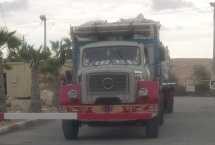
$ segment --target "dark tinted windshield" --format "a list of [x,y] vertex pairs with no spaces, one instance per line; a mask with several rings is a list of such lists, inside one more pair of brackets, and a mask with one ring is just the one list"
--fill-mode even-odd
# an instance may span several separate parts
[[84,50],[83,55],[83,64],[84,66],[107,65],[111,64],[116,65],[121,65],[125,64],[130,65],[136,65],[140,63],[140,57],[139,48],[131,46],[116,46],[112,47],[102,47],[88,48]]

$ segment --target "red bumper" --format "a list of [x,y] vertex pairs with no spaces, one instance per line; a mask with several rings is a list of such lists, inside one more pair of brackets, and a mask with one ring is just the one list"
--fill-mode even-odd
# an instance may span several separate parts
[[152,119],[155,115],[152,113],[123,113],[109,114],[105,113],[101,114],[87,113],[81,113],[79,114],[78,115],[78,120],[83,121],[128,121],[143,120],[147,120]]
[[75,106],[64,106],[65,111],[70,112],[76,112],[77,114],[77,119],[81,121],[125,121],[144,120],[148,120],[153,118],[157,115],[158,109],[157,105],[155,104],[146,104],[144,105],[109,105],[105,106],[99,105],[93,105],[89,106],[85,105]]

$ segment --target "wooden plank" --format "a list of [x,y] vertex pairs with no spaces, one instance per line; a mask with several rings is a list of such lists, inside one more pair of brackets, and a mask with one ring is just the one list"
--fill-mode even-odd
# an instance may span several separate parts
[[77,113],[4,113],[3,115],[3,119],[6,120],[15,120],[13,119],[17,120],[21,119],[26,120],[36,119],[47,120],[65,119],[77,119]]

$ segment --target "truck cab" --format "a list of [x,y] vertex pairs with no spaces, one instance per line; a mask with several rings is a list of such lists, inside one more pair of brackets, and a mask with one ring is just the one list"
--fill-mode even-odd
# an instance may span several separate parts
[[81,88],[83,97],[81,98],[81,102],[85,104],[99,104],[103,105],[108,104],[116,104],[135,103],[136,87],[136,81],[142,79],[146,80],[150,80],[150,74],[149,69],[145,62],[144,46],[135,42],[119,41],[102,41],[104,42],[93,43],[85,46],[81,49],[80,58],[80,65],[78,71],[78,81],[81,82]]

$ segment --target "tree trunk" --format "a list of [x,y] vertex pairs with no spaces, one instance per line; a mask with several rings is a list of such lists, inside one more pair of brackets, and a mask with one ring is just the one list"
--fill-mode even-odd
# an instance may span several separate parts
[[39,79],[38,75],[39,75],[38,71],[37,66],[36,67],[33,63],[31,70],[31,75],[32,79],[31,88],[31,112],[41,112],[41,107],[40,92],[39,83]]
[[56,80],[56,82],[53,82],[53,94],[54,92],[53,97],[53,105],[56,107],[58,107],[59,103],[59,93],[60,83],[60,79],[57,75]]
[[6,110],[6,99],[5,88],[4,84],[3,69],[3,61],[1,55],[0,57],[0,112],[5,112]]

